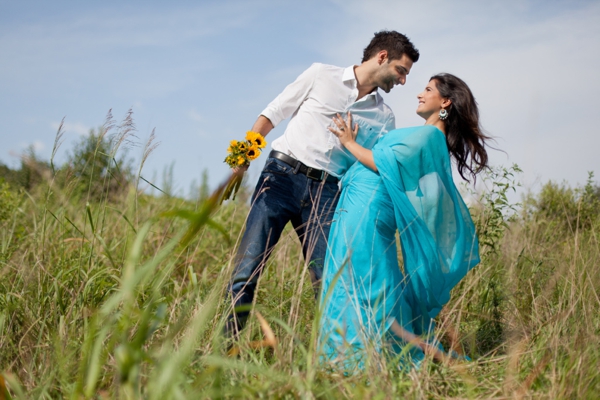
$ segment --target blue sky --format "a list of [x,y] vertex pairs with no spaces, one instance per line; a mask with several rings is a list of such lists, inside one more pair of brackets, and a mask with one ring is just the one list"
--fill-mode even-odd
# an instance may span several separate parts
[[[209,171],[212,186],[226,177],[227,167],[222,163],[229,140],[242,138],[264,106],[313,61],[345,66],[360,62],[362,51],[376,31],[392,28],[408,35],[421,52],[421,60],[414,66],[406,84],[383,96],[395,112],[398,127],[422,124],[416,113],[416,97],[432,74],[451,71],[469,84],[479,103],[483,125],[497,140],[496,146],[505,152],[491,151],[491,161],[497,165],[520,164],[526,188],[535,188],[548,180],[582,183],[592,169],[599,176],[600,132],[596,129],[600,88],[600,1],[423,1],[415,2],[379,0],[361,1],[203,1],[158,2],[0,1],[0,161],[12,166],[18,165],[18,155],[32,143],[43,158],[49,158],[58,123],[65,116],[65,141],[56,158],[63,162],[72,142],[101,124],[110,108],[118,121],[132,107],[140,144],[146,140],[154,127],[160,145],[146,163],[142,176],[160,181],[163,170],[174,162],[175,189],[186,195],[193,180],[199,180],[203,168]],[[252,167],[249,178],[256,180],[264,155]],[[268,136],[269,142],[284,132],[284,123]],[[128,154],[139,159],[141,148],[132,146]]]

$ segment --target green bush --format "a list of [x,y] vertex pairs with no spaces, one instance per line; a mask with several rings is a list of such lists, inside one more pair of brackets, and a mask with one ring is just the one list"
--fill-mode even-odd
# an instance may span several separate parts
[[15,170],[10,168],[5,165],[0,163],[0,179],[2,179],[14,188],[22,188],[29,191],[36,187],[45,180],[50,177],[50,165],[48,162],[41,160],[35,152],[33,147],[29,147],[20,157],[20,168]]
[[571,188],[566,183],[558,184],[550,181],[544,185],[537,196],[530,195],[525,198],[525,212],[528,218],[544,226],[546,233],[550,235],[567,235],[577,231],[589,229],[598,219],[600,215],[600,188],[593,183],[593,173],[589,172],[587,184],[582,187]]
[[0,227],[12,218],[21,200],[21,194],[17,192],[7,183],[0,179]]
[[113,200],[127,191],[134,175],[130,160],[123,154],[117,157],[117,151],[123,142],[122,135],[110,136],[106,126],[96,130],[91,130],[88,136],[82,137],[74,146],[73,150],[69,153],[67,161],[57,172],[59,185],[68,189],[71,195],[91,201],[100,201],[103,197]]
[[0,180],[0,267],[3,266],[15,250],[24,234],[24,227],[20,224],[22,217],[19,212],[19,207],[23,199],[23,195],[19,189],[15,189],[1,179]]
[[96,130],[92,129],[87,136],[83,136],[74,145],[72,150],[68,153],[66,162],[57,168],[54,164],[54,157],[58,148],[62,142],[63,131],[59,127],[50,162],[42,160],[36,155],[33,147],[29,147],[21,156],[21,162],[19,169],[12,169],[0,163],[0,179],[3,179],[14,188],[22,188],[28,192],[33,192],[45,184],[61,191],[67,196],[94,202],[98,202],[105,198],[112,201],[126,193],[133,182],[135,176],[132,165],[132,160],[127,157],[127,148],[136,144],[130,139],[134,138],[135,127],[131,109],[121,124],[116,127],[110,112],[104,125]]

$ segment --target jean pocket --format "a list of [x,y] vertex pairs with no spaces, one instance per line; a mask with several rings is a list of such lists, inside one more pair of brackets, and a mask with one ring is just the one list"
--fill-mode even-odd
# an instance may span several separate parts
[[269,158],[266,163],[263,172],[267,173],[282,174],[288,174],[292,172],[292,167],[282,161],[273,158]]
[[323,192],[327,194],[328,196],[333,198],[338,197],[340,192],[340,188],[338,183],[329,182],[325,182],[323,189]]

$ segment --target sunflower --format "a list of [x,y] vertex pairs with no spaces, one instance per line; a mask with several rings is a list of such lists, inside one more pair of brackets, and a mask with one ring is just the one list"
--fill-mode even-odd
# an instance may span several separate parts
[[247,142],[241,141],[242,142],[238,142],[237,146],[238,146],[237,150],[240,152],[244,152],[248,149],[248,145]]
[[264,138],[260,133],[251,131],[248,131],[246,135],[246,140],[253,144],[254,145],[259,148],[263,148],[265,147],[267,143]]
[[251,146],[246,153],[248,160],[253,160],[260,156],[261,152],[257,145],[255,145],[255,144]]
[[230,145],[227,152],[232,153],[236,150],[236,146],[237,147],[239,142],[236,140],[232,140],[231,142],[230,140]]
[[224,160],[224,162],[228,164],[232,168],[237,165],[237,159],[234,155],[230,154]]
[[238,156],[237,163],[239,165],[243,165],[246,161],[243,156]]

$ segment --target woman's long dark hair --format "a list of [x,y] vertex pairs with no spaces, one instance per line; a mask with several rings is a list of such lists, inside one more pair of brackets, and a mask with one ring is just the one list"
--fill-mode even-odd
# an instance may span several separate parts
[[444,121],[446,129],[446,138],[448,149],[457,162],[457,169],[462,178],[469,181],[465,176],[467,172],[475,179],[477,174],[488,166],[488,156],[485,147],[485,141],[491,138],[484,134],[479,122],[479,113],[476,101],[471,91],[465,82],[456,76],[444,72],[431,77],[430,81],[435,80],[436,86],[442,98],[451,99],[451,105],[447,108],[448,118]]

